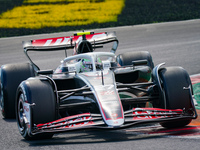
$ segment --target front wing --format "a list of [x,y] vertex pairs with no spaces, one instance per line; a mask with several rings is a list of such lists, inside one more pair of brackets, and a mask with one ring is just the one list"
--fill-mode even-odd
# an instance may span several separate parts
[[131,110],[124,112],[125,122],[123,125],[115,127],[109,126],[106,125],[103,120],[102,115],[98,114],[85,113],[77,115],[65,117],[48,123],[32,125],[31,111],[33,106],[27,103],[26,102],[26,107],[25,111],[24,120],[27,126],[27,129],[30,136],[37,134],[44,133],[55,133],[71,131],[75,130],[88,129],[110,129],[108,130],[127,128],[138,124],[151,123],[161,122],[186,119],[190,119],[195,118],[194,114],[192,115],[186,115],[184,111],[185,110],[177,109],[173,110],[156,108],[135,108]]

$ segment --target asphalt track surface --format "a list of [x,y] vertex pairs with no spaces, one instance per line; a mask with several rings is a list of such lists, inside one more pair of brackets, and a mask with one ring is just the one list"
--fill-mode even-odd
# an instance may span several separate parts
[[[71,149],[92,150],[96,149],[108,150],[137,149],[141,150],[152,149],[184,150],[188,149],[193,150],[200,148],[200,126],[194,123],[185,128],[173,130],[167,130],[158,125],[145,126],[115,131],[82,131],[57,134],[51,140],[35,141],[25,141],[18,132],[16,121],[12,119],[4,119],[0,114],[0,149],[12,150],[31,149],[46,149],[50,150]],[[95,32],[108,31],[116,31],[120,43],[116,54],[132,51],[149,51],[152,55],[155,65],[166,61],[166,66],[181,66],[187,70],[190,75],[196,74],[200,73],[200,20],[188,20],[190,21],[185,21],[165,23],[142,25],[114,28],[100,29],[94,30]],[[56,37],[72,35],[73,32],[64,32],[66,33],[47,34],[27,36],[6,38],[0,38],[0,65],[9,63],[26,62],[28,61],[23,52],[21,41],[42,38]],[[45,69],[54,68],[59,65],[59,61],[64,58],[64,52],[52,52],[47,54],[43,52],[37,53],[30,53],[35,62],[39,65],[41,69]],[[68,55],[73,54],[69,50]]]

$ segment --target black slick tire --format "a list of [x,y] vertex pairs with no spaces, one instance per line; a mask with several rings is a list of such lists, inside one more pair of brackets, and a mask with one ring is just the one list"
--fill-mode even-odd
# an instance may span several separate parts
[[19,87],[17,92],[16,105],[16,115],[18,127],[20,133],[26,140],[30,140],[47,139],[52,138],[53,134],[54,133],[43,133],[30,136],[28,133],[28,131],[27,127],[24,122],[23,118],[24,110],[24,103],[27,102],[30,104],[35,104],[32,109],[32,115],[31,113],[32,119],[32,125],[36,124],[45,123],[51,122],[56,120],[56,99],[54,91],[51,85],[48,80],[41,80],[37,78],[32,78],[34,79],[27,80],[22,83]]
[[120,53],[117,57],[117,61],[121,66],[132,65],[132,61],[141,60],[147,60],[148,64],[146,65],[149,66],[152,70],[154,67],[154,63],[153,63],[151,54],[147,51],[131,51],[133,52],[128,52],[121,54]]
[[1,68],[0,76],[1,80],[1,86],[0,101],[1,111],[4,118],[15,118],[15,100],[16,92],[17,88],[22,81],[27,79],[27,78],[35,76],[33,66],[28,63],[23,63],[25,64],[11,64],[3,65]]
[[[191,84],[190,78],[187,72],[183,68],[179,67],[167,67],[162,69],[161,69],[159,73],[161,79],[162,85],[166,99],[166,109],[183,109],[187,111],[188,109],[192,107],[191,104],[190,94],[189,90],[185,90],[184,87],[188,87],[192,85]],[[183,127],[187,125],[191,122],[191,119],[182,119],[182,120],[159,123],[162,124],[160,125],[166,128],[172,128]]]

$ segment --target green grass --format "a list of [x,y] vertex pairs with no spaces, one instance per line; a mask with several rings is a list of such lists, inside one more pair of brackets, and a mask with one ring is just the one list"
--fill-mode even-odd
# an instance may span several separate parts
[[199,105],[195,107],[198,109],[200,109],[200,83],[197,83],[193,85],[194,96],[198,104]]
[[[128,25],[132,25],[163,22],[174,21],[187,20],[192,19],[196,19],[200,18],[200,0],[126,0],[125,5],[125,7],[122,12],[118,17],[118,21],[116,22],[103,23],[101,24],[96,23],[88,25],[71,27],[73,26],[66,26],[54,28],[48,27],[50,28],[34,29],[10,29],[0,28],[0,37],[4,37],[24,35],[34,34],[47,33],[60,32],[74,30],[91,29],[98,28],[111,27]],[[11,10],[13,7],[22,5],[23,0],[0,0],[0,13],[4,12],[8,10]]]

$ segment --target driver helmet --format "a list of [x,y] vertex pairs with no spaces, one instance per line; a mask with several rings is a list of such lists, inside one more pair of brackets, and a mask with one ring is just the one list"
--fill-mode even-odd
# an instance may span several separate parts
[[93,52],[93,48],[91,43],[85,40],[83,40],[79,42],[75,45],[73,53],[73,55],[84,53]]
[[84,59],[80,60],[80,72],[89,72],[93,70],[93,66],[91,60],[87,59]]

